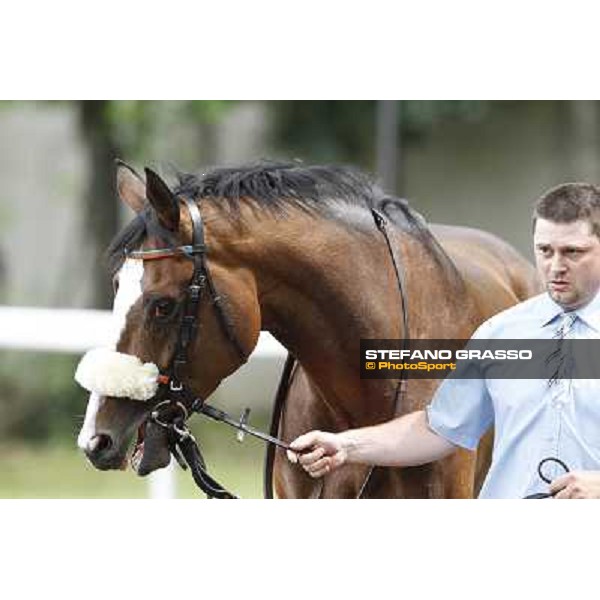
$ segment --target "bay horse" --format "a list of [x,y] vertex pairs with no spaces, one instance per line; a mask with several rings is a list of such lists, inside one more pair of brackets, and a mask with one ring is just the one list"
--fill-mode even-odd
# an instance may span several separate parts
[[[166,370],[175,353],[184,297],[195,268],[187,255],[162,252],[166,248],[192,247],[194,205],[202,215],[206,267],[219,304],[204,300],[197,305],[197,330],[190,342],[183,379],[196,396],[207,398],[225,377],[236,371],[253,351],[261,330],[269,331],[297,360],[283,387],[283,404],[275,431],[287,442],[311,429],[337,431],[380,423],[394,417],[397,381],[360,379],[359,339],[404,338],[403,309],[409,315],[411,339],[467,339],[483,320],[539,291],[534,268],[510,245],[489,233],[464,227],[430,226],[407,202],[386,195],[366,176],[352,168],[278,163],[265,163],[237,168],[217,168],[201,176],[180,174],[173,190],[149,168],[145,180],[123,162],[117,167],[117,187],[120,198],[138,215],[114,240],[108,252],[116,286],[132,288],[125,280],[126,254],[163,259],[138,261],[138,288],[125,302],[116,292],[122,320],[115,338],[117,351]],[[491,437],[483,439],[477,455],[461,450],[442,461],[418,467],[376,469],[350,464],[316,481],[286,459],[283,450],[271,451],[272,477],[268,482],[280,498],[392,498],[466,498],[474,495],[490,462]],[[166,439],[147,427],[152,403],[92,392],[78,443],[94,466],[101,469],[124,468],[128,449],[137,430],[132,463],[141,476],[167,465],[171,457]],[[399,413],[404,414],[427,406],[440,380],[410,380]],[[389,225],[389,242],[400,258],[405,279],[406,304],[403,308],[389,247],[373,219],[372,208],[384,214]]]

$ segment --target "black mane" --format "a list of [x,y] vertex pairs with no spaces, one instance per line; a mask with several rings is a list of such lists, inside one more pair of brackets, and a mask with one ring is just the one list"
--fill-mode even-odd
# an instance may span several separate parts
[[[345,166],[305,166],[296,162],[286,163],[264,162],[240,167],[225,167],[215,168],[201,175],[195,175],[176,172],[178,182],[173,190],[177,196],[210,202],[220,207],[227,208],[238,217],[240,213],[240,201],[244,199],[253,202],[260,208],[284,217],[292,209],[299,209],[328,219],[343,220],[343,207],[361,207],[369,211],[374,208],[384,212],[397,227],[419,239],[431,252],[438,261],[444,262],[448,260],[433,238],[422,216],[411,208],[407,201],[388,196],[367,176],[354,168]],[[107,252],[109,267],[113,274],[120,268],[125,252],[139,247],[148,234],[157,235],[169,245],[176,245],[171,234],[160,226],[152,211],[148,207],[112,241]]]
[[287,208],[296,208],[328,216],[333,203],[337,205],[341,202],[348,205],[369,207],[373,206],[374,200],[381,193],[373,182],[365,175],[353,168],[341,166],[304,166],[298,163],[261,162],[256,164],[240,167],[226,167],[216,168],[199,176],[181,173],[177,174],[179,182],[174,190],[175,194],[197,200],[201,199],[222,204],[223,199],[233,211],[238,213],[240,198],[248,199],[263,209],[278,213],[285,213]]

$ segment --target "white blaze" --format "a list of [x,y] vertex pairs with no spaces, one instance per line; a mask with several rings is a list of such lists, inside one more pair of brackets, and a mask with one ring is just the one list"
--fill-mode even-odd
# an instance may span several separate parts
[[[126,259],[117,275],[119,284],[113,303],[113,315],[110,338],[113,350],[115,349],[125,325],[128,312],[142,294],[143,260]],[[78,437],[78,446],[83,449],[98,432],[96,428],[96,418],[100,405],[100,395],[92,392],[89,398],[84,421]]]
[[87,447],[89,441],[93,438],[96,433],[95,428],[95,420],[100,404],[100,396],[95,393],[91,393],[88,402],[84,422],[77,439],[78,446],[83,450]]
[[115,349],[125,324],[128,312],[142,294],[143,260],[126,259],[118,274],[118,290],[113,303],[113,310],[112,333],[113,349]]

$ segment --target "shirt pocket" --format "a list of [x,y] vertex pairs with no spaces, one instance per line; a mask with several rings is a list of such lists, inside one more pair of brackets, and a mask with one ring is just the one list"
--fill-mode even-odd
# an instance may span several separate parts
[[588,445],[600,451],[600,381],[593,379],[576,379],[571,382],[573,387],[574,397],[572,408],[573,425],[576,431]]
[[491,379],[487,381],[487,385],[494,407],[497,418],[524,411],[528,412],[531,407],[538,406],[544,401],[544,397],[547,389],[547,382],[535,379]]

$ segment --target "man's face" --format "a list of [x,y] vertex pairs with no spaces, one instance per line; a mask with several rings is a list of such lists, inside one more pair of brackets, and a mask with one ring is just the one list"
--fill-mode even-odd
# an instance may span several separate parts
[[586,220],[580,220],[570,223],[560,223],[538,218],[534,229],[534,247],[537,269],[546,289],[554,301],[566,309],[575,309],[583,306],[593,299],[600,286],[600,240],[592,232],[591,224]]

